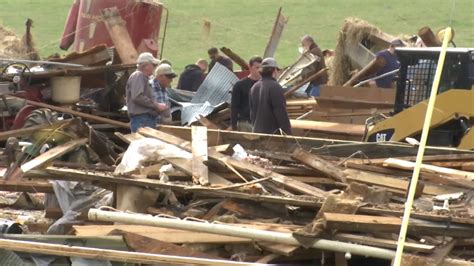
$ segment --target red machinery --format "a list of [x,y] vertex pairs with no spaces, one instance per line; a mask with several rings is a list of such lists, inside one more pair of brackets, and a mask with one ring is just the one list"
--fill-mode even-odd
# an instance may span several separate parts
[[75,52],[82,52],[95,46],[103,43],[109,47],[113,46],[113,44],[105,24],[101,19],[102,15],[101,11],[105,8],[117,7],[121,16],[125,22],[126,26],[134,45],[138,52],[150,52],[156,56],[159,49],[155,43],[159,37],[161,24],[161,20],[164,8],[162,4],[153,0],[75,0],[70,9],[60,45],[60,49],[67,50],[72,44]]

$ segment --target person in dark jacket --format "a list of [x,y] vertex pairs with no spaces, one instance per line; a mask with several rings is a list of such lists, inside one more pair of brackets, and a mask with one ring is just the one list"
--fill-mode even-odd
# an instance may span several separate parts
[[231,59],[220,54],[218,49],[215,47],[213,47],[208,50],[209,59],[210,57],[211,61],[209,65],[209,72],[211,71],[215,64],[217,62],[223,65],[229,69],[231,71],[233,71],[233,64]]
[[276,80],[279,69],[277,63],[274,58],[266,58],[262,61],[261,68],[261,72],[262,79],[256,83],[254,85],[251,89],[249,100],[250,108],[250,117],[253,127],[253,132],[271,134],[292,134],[290,120],[286,108],[286,102],[282,87]]
[[[316,61],[305,69],[303,71],[302,75],[302,79],[305,79],[318,72],[322,69],[326,68],[324,57],[323,53],[312,37],[306,34],[301,40],[301,45],[304,51],[310,53],[315,56]],[[306,91],[309,96],[318,97],[320,94],[320,86],[327,83],[328,79],[327,71],[319,77],[312,81],[310,83]]]
[[207,60],[201,59],[194,64],[186,66],[185,69],[179,78],[177,87],[175,88],[182,90],[193,91],[193,92],[197,91],[199,87],[205,78],[205,73],[207,69],[208,65]]
[[250,116],[249,97],[250,91],[252,87],[261,77],[259,70],[260,70],[260,65],[262,62],[262,58],[258,56],[255,56],[250,59],[248,64],[249,66],[250,74],[246,77],[236,82],[232,89],[231,108],[231,120],[232,130],[236,130],[248,132],[252,132],[252,127],[250,121]]

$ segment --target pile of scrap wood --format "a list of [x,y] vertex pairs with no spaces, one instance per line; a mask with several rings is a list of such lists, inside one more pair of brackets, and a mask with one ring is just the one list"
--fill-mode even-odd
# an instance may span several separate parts
[[[144,127],[134,134],[100,132],[78,119],[62,121],[44,129],[50,129],[44,134],[55,134],[57,139],[54,143],[50,138],[39,140],[32,130],[25,129],[1,133],[2,139],[15,136],[22,141],[29,141],[34,148],[24,149],[7,142],[1,158],[8,178],[0,183],[0,190],[27,193],[29,201],[43,199],[46,219],[41,220],[37,213],[30,214],[38,219],[20,221],[28,209],[42,208],[19,205],[10,206],[4,210],[25,208],[17,217],[9,216],[10,222],[19,224],[24,233],[13,230],[11,224],[3,229],[0,260],[21,265],[28,260],[37,260],[39,255],[48,255],[49,262],[99,264],[99,260],[126,263],[152,263],[223,265],[258,263],[310,263],[316,265],[389,265],[395,253],[405,199],[417,148],[406,144],[368,143],[300,137],[281,136],[214,130],[203,127],[162,127],[158,130]],[[427,148],[409,227],[403,265],[419,265],[420,260],[429,265],[469,265],[474,253],[474,193],[474,152],[449,149]]]

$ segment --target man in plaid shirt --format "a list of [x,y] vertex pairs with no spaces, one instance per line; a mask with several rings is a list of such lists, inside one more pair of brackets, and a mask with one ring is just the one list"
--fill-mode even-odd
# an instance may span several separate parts
[[155,78],[152,80],[150,82],[155,95],[156,102],[163,104],[166,104],[167,108],[163,111],[158,114],[156,122],[158,124],[162,124],[166,122],[171,120],[170,107],[170,101],[169,101],[167,88],[169,88],[171,84],[173,79],[177,76],[169,64],[162,64],[157,67],[155,74]]

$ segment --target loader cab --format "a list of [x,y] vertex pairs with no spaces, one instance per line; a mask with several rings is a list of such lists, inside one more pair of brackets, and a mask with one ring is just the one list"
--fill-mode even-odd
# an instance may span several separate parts
[[[441,48],[438,47],[434,48],[397,48],[396,52],[401,65],[397,82],[397,88],[394,113],[398,113],[416,104],[429,98],[435,74]],[[462,89],[471,90],[474,82],[474,48],[448,48],[445,62],[439,86],[438,93],[442,93],[450,89]]]

